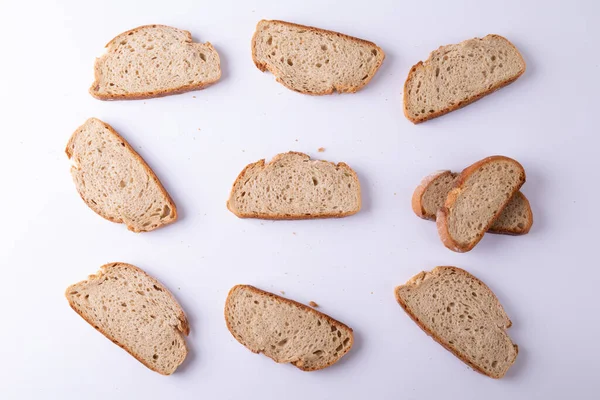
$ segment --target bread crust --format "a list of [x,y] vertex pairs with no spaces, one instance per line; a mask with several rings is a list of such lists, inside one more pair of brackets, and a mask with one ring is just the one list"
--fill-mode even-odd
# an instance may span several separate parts
[[303,214],[291,215],[275,215],[259,213],[245,214],[238,211],[231,206],[230,201],[234,194],[238,184],[243,181],[247,172],[255,167],[263,169],[280,158],[288,154],[295,154],[304,157],[309,160],[312,158],[308,155],[300,152],[291,151],[276,155],[269,163],[265,163],[265,158],[254,163],[248,164],[237,177],[231,189],[229,198],[226,204],[228,210],[240,218],[250,218],[270,220],[301,220],[312,219],[335,218],[341,218],[353,215],[359,212],[362,206],[362,196],[359,179],[355,171],[350,168],[346,163],[342,162],[336,164],[332,162],[324,160],[319,161],[328,163],[336,167],[342,168],[346,171],[351,174],[354,181],[357,186],[359,202],[357,209],[345,213],[337,214],[323,214],[307,216]]
[[341,322],[336,320],[331,317],[308,306],[290,299],[285,298],[269,292],[262,290],[250,285],[239,284],[230,289],[226,300],[224,313],[226,325],[233,337],[255,354],[263,354],[279,364],[278,361],[264,353],[250,349],[246,344],[239,340],[235,334],[228,317],[228,310],[230,307],[230,303],[232,294],[239,289],[243,288],[253,292],[256,294],[268,297],[273,299],[280,303],[285,303],[293,305],[305,312],[310,313],[326,320],[331,324],[337,327],[338,329],[343,330],[349,333],[350,340],[349,345],[344,348],[337,359],[319,368],[308,368],[297,362],[291,362],[291,364],[300,369],[307,372],[319,370],[329,367],[339,361],[353,346],[354,340],[353,330],[349,327]]
[[526,196],[522,192],[518,191],[514,196],[520,196],[527,205],[526,210],[528,214],[528,219],[529,223],[522,229],[519,230],[515,229],[514,230],[508,229],[494,229],[492,226],[488,232],[489,233],[500,234],[512,236],[519,236],[527,234],[530,230],[533,224],[533,215],[530,203]]
[[435,221],[435,216],[428,215],[422,205],[422,199],[425,192],[431,183],[442,175],[448,173],[452,172],[449,170],[439,170],[425,177],[417,187],[413,193],[411,201],[411,205],[414,212],[418,217],[429,220]]
[[[143,167],[146,172],[155,182],[163,195],[171,210],[171,219],[154,228],[146,230],[137,230],[131,226],[127,226],[128,230],[138,233],[151,231],[172,223],[176,221],[178,217],[176,206],[169,194],[163,186],[157,176],[140,155],[131,147],[129,143],[108,124],[96,118],[89,118],[84,124],[77,128],[68,141],[65,152],[70,161],[72,157],[72,153],[71,149],[77,135],[84,126],[91,120],[101,123],[109,132],[115,136]],[[100,207],[85,198],[79,190],[78,184],[76,186],[77,190],[81,198],[92,210],[105,219],[117,223],[124,223],[123,219],[117,219],[103,213]],[[71,171],[77,167],[72,166]]]
[[[490,34],[486,36],[499,38],[503,39],[513,47],[521,59],[524,67],[520,74],[510,79],[498,83],[494,85],[489,89],[458,102],[454,106],[450,106],[438,111],[416,118],[410,117],[407,106],[408,100],[408,85],[414,77],[415,73],[419,67],[426,68],[433,52],[430,54],[428,59],[424,62],[420,61],[411,68],[403,87],[403,109],[405,117],[413,123],[418,124],[443,115],[464,107],[516,81],[526,70],[526,64],[521,54],[513,43],[504,37],[496,34]],[[445,46],[441,46],[437,49],[444,47]]]
[[[219,75],[216,80],[189,85],[184,85],[173,89],[159,90],[151,92],[132,93],[122,94],[103,94],[97,92],[101,72],[99,66],[100,63],[106,55],[96,58],[94,66],[94,81],[89,89],[89,93],[95,98],[101,100],[136,100],[163,97],[203,89],[211,85],[219,80],[221,76],[220,61],[219,57]],[[154,28],[159,27],[172,29],[176,29],[182,32],[186,35],[186,39],[185,43],[194,43],[190,31],[183,30],[160,24],[153,24],[151,25],[145,25],[129,30],[118,35],[106,44],[105,48],[112,46],[119,38],[132,32],[136,32],[145,28]],[[218,57],[218,53],[209,41],[202,44],[212,49]]]
[[[257,68],[263,72],[268,71],[275,76],[277,82],[291,90],[299,93],[317,96],[320,95],[329,95],[336,91],[339,93],[354,93],[366,86],[376,74],[385,59],[385,52],[378,46],[374,43],[369,41],[333,31],[326,30],[314,27],[278,20],[263,20],[258,22],[251,41],[251,49],[253,61]],[[313,32],[317,32],[326,35],[331,35],[348,39],[355,42],[369,45],[375,47],[382,56],[376,65],[373,74],[362,82],[361,86],[336,86],[332,85],[329,90],[321,92],[311,92],[296,89],[287,85],[284,81],[279,78],[278,73],[275,69],[269,67],[266,63],[259,61],[256,55],[256,40],[259,33],[259,27],[261,23],[277,23],[287,25],[292,27],[304,29]]]
[[[69,286],[65,292],[65,296],[71,308],[83,319],[90,325],[99,332],[114,343],[126,351],[137,360],[151,370],[159,373],[162,375],[170,375],[170,374],[160,370],[154,366],[145,362],[144,360],[137,356],[128,348],[124,345],[120,343],[108,333],[97,326],[90,320],[83,315],[76,307],[69,296],[75,286],[86,283],[92,280],[100,279],[108,270],[115,267],[119,267],[132,269],[144,275],[158,287],[168,294],[178,308],[178,319],[180,324],[175,328],[185,336],[189,336],[190,328],[189,323],[183,310],[171,292],[157,280],[138,267],[130,264],[118,262],[112,262],[101,266],[99,271],[95,274],[90,275],[88,279]],[[186,341],[184,339],[185,353],[184,360],[189,352]]]
[[[443,347],[469,366],[474,370],[493,379],[500,379],[505,375],[491,375],[471,362],[466,356],[456,349],[447,344],[437,335],[426,327],[410,310],[408,306],[398,294],[400,288],[407,286],[413,286],[417,285],[429,275],[434,274],[438,271],[444,269],[450,269],[455,271],[460,274],[465,274],[470,276],[493,294],[499,307],[508,319],[508,324],[503,328],[507,329],[512,326],[512,322],[505,313],[504,309],[491,289],[483,282],[471,274],[461,268],[449,266],[438,266],[429,272],[423,271],[411,278],[406,284],[397,286],[394,290],[395,297],[398,303],[412,320],[429,336]],[[518,355],[518,346],[513,343],[516,352],[515,357],[511,363],[512,367]]]
[[[456,252],[467,252],[473,249],[499,216],[515,194],[520,190],[521,186],[525,183],[526,177],[524,169],[521,164],[515,160],[508,157],[496,155],[485,158],[475,163],[463,170],[457,179],[454,188],[449,193],[444,206],[438,210],[436,217],[436,222],[439,235],[444,245],[449,249]],[[465,245],[459,243],[453,239],[449,231],[448,224],[448,213],[453,208],[454,204],[463,191],[463,186],[470,176],[485,164],[500,160],[514,162],[521,171],[521,183],[517,185],[497,212],[494,218],[489,221],[487,225],[482,228],[476,238],[471,242]]]

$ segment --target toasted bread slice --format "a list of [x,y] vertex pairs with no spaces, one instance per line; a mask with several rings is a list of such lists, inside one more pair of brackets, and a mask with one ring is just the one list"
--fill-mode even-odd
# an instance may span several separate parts
[[385,55],[381,48],[370,42],[338,33],[282,21],[261,20],[257,25],[252,41],[252,55],[255,65],[262,71],[268,70],[278,79],[276,80],[290,89],[304,94],[319,95],[331,94],[335,91],[342,93],[354,93],[367,84],[373,77],[383,62]]
[[150,231],[173,222],[177,219],[176,206],[152,170],[127,142],[109,125],[95,118],[90,118],[73,133],[66,148],[66,154],[73,164],[71,171],[78,192],[87,205],[99,215],[113,222],[126,224],[128,229],[135,232]]
[[462,252],[470,251],[481,239],[486,232],[500,215],[515,194],[524,183],[526,178],[524,169],[517,161],[503,156],[493,156],[482,160],[465,169],[458,178],[453,189],[449,192],[444,206],[438,210],[436,221],[440,237],[445,246],[453,251]]
[[467,40],[457,44],[443,46],[432,52],[426,61],[417,63],[410,71],[404,86],[404,115],[414,123],[419,123],[445,114],[465,106],[513,82],[525,72],[526,64],[521,55],[514,45],[502,36],[492,34],[484,37]]
[[[449,171],[439,171],[424,178],[413,194],[412,201],[412,208],[416,215],[422,218],[435,221],[437,212],[444,204],[448,194],[454,185],[459,175],[460,174]],[[506,207],[492,225],[487,233],[492,233],[512,235],[522,235],[528,233],[533,223],[533,214],[528,200],[521,192],[517,192],[512,198]]]
[[150,369],[164,375],[171,375],[184,360],[188,352],[185,338],[189,333],[189,326],[185,314],[170,292],[155,279],[133,265],[122,263],[112,263],[102,266],[98,274],[89,276],[88,280],[80,282],[69,287],[65,294],[70,305],[82,318],[109,339],[125,350]]
[[94,68],[95,78],[89,92],[95,97],[102,100],[126,100],[158,97],[201,89],[219,80],[221,75],[219,55],[210,43],[193,43],[190,32],[163,25],[149,25],[136,28],[118,35],[106,45],[107,53],[96,59]]
[[482,282],[464,270],[454,267],[437,267],[430,272],[422,272],[413,277],[404,285],[398,286],[395,290],[395,295],[398,302],[411,318],[430,336],[448,350],[477,371],[496,379],[503,377],[514,362],[518,353],[518,347],[511,340],[506,331],[512,324],[494,293]]
[[241,218],[284,219],[303,219],[343,217],[357,213],[361,207],[360,183],[356,174],[346,163],[335,164],[327,161],[313,160],[306,154],[293,152],[276,155],[267,165],[264,159],[247,166],[240,174],[234,183],[227,205],[228,209]]
[[255,353],[262,353],[278,363],[290,363],[306,372],[325,368],[335,363],[350,350],[353,344],[353,333],[352,329],[326,315],[307,306],[248,285],[237,285],[230,290],[225,305],[225,316],[227,327],[236,340]]

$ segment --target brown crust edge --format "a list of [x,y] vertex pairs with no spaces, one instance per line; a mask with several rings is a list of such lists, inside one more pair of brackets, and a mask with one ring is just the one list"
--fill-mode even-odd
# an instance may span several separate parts
[[422,200],[423,196],[431,183],[433,182],[441,176],[447,173],[453,173],[449,170],[440,170],[434,172],[422,179],[422,180],[413,193],[412,197],[411,202],[412,209],[417,216],[424,219],[435,221],[436,216],[427,214],[425,210],[422,205]]
[[353,215],[359,212],[362,207],[362,195],[359,178],[355,171],[343,161],[336,164],[332,162],[324,160],[317,160],[315,161],[325,162],[337,167],[345,168],[351,174],[357,185],[359,203],[357,209],[341,214],[324,214],[307,216],[303,214],[299,214],[287,216],[275,216],[268,214],[257,213],[249,214],[240,213],[231,206],[230,201],[235,192],[236,186],[244,178],[247,171],[254,167],[265,168],[271,163],[275,161],[280,157],[287,154],[294,154],[306,157],[310,160],[311,156],[300,152],[291,151],[284,153],[280,153],[274,156],[269,163],[265,163],[265,158],[247,165],[238,176],[234,182],[227,202],[227,209],[240,218],[249,218],[269,220],[305,220],[331,218],[341,218]]
[[[96,120],[105,126],[118,140],[122,142],[125,146],[154,180],[165,197],[171,208],[172,218],[168,221],[150,230],[135,230],[133,227],[127,226],[128,230],[138,233],[143,232],[148,232],[172,223],[176,221],[178,217],[176,205],[154,172],[145,161],[130,145],[127,141],[108,124],[99,119],[91,117],[85,123],[78,127],[71,136],[66,147],[65,152],[70,161],[72,154],[70,147],[72,143],[82,127],[86,125],[91,120]],[[76,184],[77,192],[89,208],[105,219],[112,222],[124,224],[123,220],[118,220],[102,214],[99,208],[87,201],[78,189]],[[75,167],[71,167],[72,171]]]
[[[485,158],[473,164],[462,171],[457,179],[455,186],[449,193],[444,206],[438,212],[436,218],[436,222],[439,235],[444,245],[449,249],[456,252],[467,252],[473,249],[483,237],[493,223],[499,216],[510,200],[526,181],[526,176],[525,171],[521,164],[517,161],[508,157],[496,155]],[[455,241],[449,233],[448,224],[448,214],[450,210],[463,190],[462,187],[468,178],[483,165],[487,163],[496,161],[503,160],[514,162],[521,171],[522,175],[521,183],[517,186],[499,209],[496,214],[480,232],[474,240],[466,245],[462,245]]]
[[[189,336],[190,329],[188,321],[184,311],[171,292],[157,280],[138,267],[127,263],[113,262],[102,265],[97,273],[93,275],[90,275],[88,279],[69,286],[65,292],[65,296],[71,308],[83,319],[90,325],[112,342],[120,347],[145,366],[151,370],[163,375],[170,375],[170,373],[165,373],[155,368],[134,354],[126,347],[117,341],[107,333],[100,329],[92,322],[79,312],[70,299],[69,294],[73,287],[77,285],[82,284],[94,279],[100,279],[107,269],[112,268],[118,265],[123,267],[137,270],[146,276],[170,296],[174,303],[178,306],[180,314],[178,315],[178,319],[181,325],[177,329],[182,335],[183,342],[185,347],[185,355],[182,360],[182,364],[189,351],[185,338],[185,336]],[[176,367],[173,373],[178,368]]]
[[[458,267],[446,266],[439,266],[428,272],[423,271],[412,277],[406,284],[397,286],[394,290],[395,297],[398,303],[410,318],[429,336],[435,341],[458,358],[477,372],[494,379],[501,379],[505,374],[498,376],[494,376],[487,373],[471,362],[463,355],[446,344],[434,333],[425,326],[416,316],[412,314],[407,305],[399,295],[398,290],[405,286],[412,285],[420,278],[432,273],[436,270],[449,268],[461,273],[465,273],[474,279],[479,282],[493,294],[498,304],[504,312],[504,309],[494,293],[486,284],[468,272]],[[518,345],[513,343],[516,353],[514,358],[505,373],[507,372],[514,363],[518,355]],[[507,317],[509,323],[505,330],[505,332],[511,341],[512,341],[506,330],[512,326],[512,321]]]
[[[409,82],[413,77],[413,75],[419,66],[426,67],[424,62],[420,61],[411,68],[403,87],[403,111],[406,118],[414,124],[418,124],[446,114],[464,107],[516,81],[519,77],[523,75],[526,70],[526,64],[521,54],[513,43],[501,35],[493,34],[487,34],[484,38],[488,36],[497,37],[506,40],[506,42],[514,48],[521,59],[524,66],[523,70],[519,74],[512,78],[498,83],[491,88],[478,94],[459,102],[453,106],[447,107],[439,111],[427,115],[421,118],[413,118],[409,116],[407,106],[408,92],[407,87]],[[425,62],[429,61],[431,57],[431,52],[429,57]]]
[[[263,72],[268,71],[275,76],[277,82],[278,82],[290,90],[303,94],[316,96],[333,94],[336,90],[339,93],[355,93],[367,85],[376,74],[381,66],[385,58],[385,52],[378,46],[372,42],[337,32],[309,26],[278,20],[267,20],[263,19],[258,22],[251,41],[251,49],[253,61],[257,68]],[[260,24],[265,22],[278,23],[304,29],[311,31],[329,35],[333,35],[346,38],[357,42],[375,47],[382,56],[378,63],[377,63],[371,76],[363,82],[361,86],[338,87],[332,86],[329,90],[321,92],[311,92],[298,90],[286,85],[283,81],[279,79],[278,74],[264,62],[259,61],[256,55],[256,41],[259,31]]]
[[217,56],[219,64],[219,75],[214,81],[209,81],[194,85],[186,85],[171,89],[160,90],[152,92],[133,93],[125,94],[113,94],[109,95],[99,94],[95,89],[99,84],[99,72],[97,65],[102,57],[95,58],[94,67],[94,81],[89,89],[89,93],[95,98],[101,100],[137,100],[163,97],[203,89],[215,83],[221,78],[220,57],[213,45],[209,42],[201,43],[193,42],[191,33],[188,31],[161,24],[152,24],[150,25],[145,25],[134,28],[119,34],[106,44],[105,48],[111,46],[115,40],[121,36],[131,32],[135,32],[141,29],[151,27],[164,27],[172,29],[176,29],[186,34],[187,38],[185,43],[192,43],[201,44],[209,47],[214,51]]
[[331,324],[336,326],[338,329],[347,331],[350,336],[350,343],[339,357],[333,361],[319,368],[305,368],[295,362],[289,363],[302,370],[309,372],[324,369],[338,362],[343,356],[349,352],[353,345],[354,341],[353,329],[341,322],[336,320],[328,315],[314,309],[308,306],[293,300],[282,297],[267,291],[262,290],[250,285],[238,284],[231,288],[229,292],[225,303],[224,314],[226,325],[229,331],[236,340],[255,354],[263,354],[277,363],[280,363],[273,358],[259,351],[254,351],[248,347],[237,338],[231,325],[228,316],[228,312],[231,298],[235,291],[241,288],[247,289],[259,295],[269,297],[283,303],[287,303],[297,307],[305,312],[312,313],[327,320]]

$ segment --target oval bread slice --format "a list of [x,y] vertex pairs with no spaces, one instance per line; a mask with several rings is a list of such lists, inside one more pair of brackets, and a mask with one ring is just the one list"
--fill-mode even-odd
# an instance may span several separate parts
[[227,327],[236,340],[255,353],[262,353],[278,363],[290,363],[303,371],[312,371],[325,368],[335,363],[350,350],[353,344],[353,333],[352,329],[328,316],[307,306],[248,285],[237,285],[230,290],[225,305],[225,316]]
[[252,41],[252,55],[255,65],[262,71],[268,70],[287,88],[304,94],[319,95],[331,94],[333,91],[353,93],[365,86],[373,77],[381,65],[385,57],[384,51],[373,43],[339,33],[282,21],[261,20],[257,25]]
[[87,205],[99,215],[113,222],[126,224],[128,229],[135,232],[150,231],[173,222],[177,219],[176,206],[154,173],[137,152],[109,125],[95,118],[90,118],[74,132],[66,147],[66,153],[72,164],[71,173],[78,192]]
[[264,159],[247,166],[240,174],[233,185],[227,205],[228,209],[240,218],[285,219],[303,219],[343,217],[357,213],[361,207],[360,183],[356,174],[346,163],[335,164],[327,161],[313,160],[306,154],[293,152],[276,155],[267,165]]
[[514,45],[502,36],[490,34],[484,37],[467,40],[457,44],[443,46],[432,52],[426,62],[419,62],[411,68],[404,86],[404,114],[412,123],[419,123],[443,115],[467,105],[513,82],[525,72],[526,64],[521,55]]
[[163,25],[149,25],[136,28],[118,35],[106,45],[106,54],[96,59],[94,68],[95,78],[89,92],[95,97],[102,100],[125,100],[158,97],[201,89],[219,80],[221,75],[219,55],[210,43],[193,43],[190,32]]
[[[439,171],[424,178],[413,194],[412,201],[412,207],[415,214],[421,218],[435,221],[437,212],[444,204],[448,194],[454,185],[459,175],[460,174],[449,171]],[[528,200],[522,192],[517,192],[511,199],[506,207],[492,225],[488,231],[490,233],[513,235],[522,235],[528,233],[533,223],[533,214]]]
[[468,252],[480,241],[484,234],[501,214],[514,195],[524,183],[526,178],[524,169],[518,162],[510,158],[502,156],[492,156],[477,162],[464,170],[458,177],[454,187],[448,194],[444,207],[438,210],[436,221],[439,235],[445,246],[451,250],[459,252]]
[[422,272],[413,277],[404,285],[398,286],[395,290],[395,295],[399,304],[407,313],[427,334],[460,359],[479,372],[496,379],[504,376],[517,357],[518,347],[511,340],[506,331],[512,324],[494,293],[482,282],[466,271],[455,267],[437,267],[430,272]]
[[86,321],[105,336],[152,370],[164,375],[172,374],[184,360],[188,352],[185,339],[189,332],[189,324],[183,311],[170,292],[155,279],[133,265],[122,263],[111,263],[102,266],[99,272],[86,280],[70,286],[65,293],[71,307]]

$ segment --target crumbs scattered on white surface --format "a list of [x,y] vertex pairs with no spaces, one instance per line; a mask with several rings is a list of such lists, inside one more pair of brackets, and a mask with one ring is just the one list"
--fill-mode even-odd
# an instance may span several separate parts
[[318,152],[325,152],[326,149],[324,147],[320,147],[318,150]]
[[316,308],[320,306],[315,302],[313,301],[310,301],[309,304],[311,307]]
[[285,291],[281,291],[279,292],[283,295],[285,295]]
[[296,235],[296,232],[292,232],[293,235]]
[[196,98],[196,96],[192,96],[192,98]]

